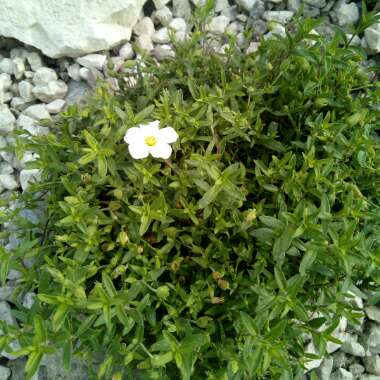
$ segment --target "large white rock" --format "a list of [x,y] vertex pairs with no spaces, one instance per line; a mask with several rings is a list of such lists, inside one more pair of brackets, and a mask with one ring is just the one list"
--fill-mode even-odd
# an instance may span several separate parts
[[146,0],[59,0],[18,0],[16,5],[14,0],[0,0],[0,36],[15,38],[42,51],[45,55],[55,58],[66,56],[75,57],[102,50],[107,50],[130,38],[132,29],[136,22]]

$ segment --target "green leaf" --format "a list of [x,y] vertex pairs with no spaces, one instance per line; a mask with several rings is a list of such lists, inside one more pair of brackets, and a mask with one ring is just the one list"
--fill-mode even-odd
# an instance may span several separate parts
[[98,156],[98,171],[100,178],[104,178],[107,174],[107,169],[108,171],[107,165],[107,161],[105,157],[103,156]]
[[83,130],[83,134],[85,138],[86,142],[95,153],[98,149],[99,145],[97,141],[87,130]]
[[76,336],[80,337],[81,336],[87,332],[89,328],[90,328],[97,318],[97,315],[95,314],[88,316],[81,324],[78,329],[76,333]]
[[0,250],[1,254],[0,257],[1,261],[0,274],[0,282],[2,286],[4,286],[6,282],[9,271],[11,256],[10,254],[6,254],[3,248],[1,247],[0,246]]
[[250,335],[255,336],[257,333],[257,328],[254,321],[252,317],[245,313],[246,312],[241,311],[240,313],[240,317],[243,324],[245,328]]
[[25,365],[25,369],[26,379],[30,380],[37,371],[39,368],[41,361],[43,357],[43,354],[38,351],[33,351],[29,356],[27,361]]
[[69,306],[65,304],[61,304],[57,309],[53,316],[52,321],[52,325],[53,331],[57,332],[60,330],[64,323],[66,318],[69,311]]
[[45,342],[47,338],[46,328],[45,327],[44,322],[41,316],[39,315],[35,315],[34,318],[34,322],[35,336],[33,342],[35,345],[41,344]]
[[318,252],[309,250],[303,257],[300,264],[299,271],[302,276],[304,276],[306,275],[308,270],[310,269],[314,262],[317,256],[317,253]]
[[260,344],[259,346],[254,348],[253,352],[245,353],[244,351],[244,362],[246,365],[248,373],[250,377],[250,378],[254,378],[254,376],[257,372],[262,362],[262,361],[264,354],[264,350],[263,348]]
[[278,286],[281,291],[286,292],[287,285],[285,277],[280,267],[279,266],[275,266],[274,271],[275,279]]
[[171,362],[174,358],[174,357],[172,352],[168,352],[166,353],[157,355],[153,355],[152,359],[151,357],[151,362],[154,367],[164,367],[167,363]]
[[71,367],[72,353],[72,342],[70,338],[67,338],[67,339],[63,346],[63,366],[66,371],[70,371]]
[[90,162],[95,160],[97,156],[95,152],[90,152],[81,157],[78,161],[79,164],[81,165],[85,165]]
[[103,271],[102,274],[102,284],[107,293],[110,297],[114,297],[117,296],[117,292],[115,287],[111,279],[107,273]]

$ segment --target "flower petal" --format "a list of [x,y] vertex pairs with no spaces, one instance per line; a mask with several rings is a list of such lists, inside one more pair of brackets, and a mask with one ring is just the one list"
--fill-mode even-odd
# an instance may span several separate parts
[[173,143],[178,139],[178,135],[176,131],[171,127],[167,127],[160,130],[158,135],[161,142],[166,143]]
[[142,159],[148,157],[149,153],[149,151],[148,146],[142,143],[133,143],[135,144],[130,144],[128,147],[129,152],[134,159]]
[[158,134],[159,128],[159,121],[154,121],[147,124],[143,124],[139,125],[141,132],[145,135],[143,136],[151,135],[155,136]]
[[154,146],[149,148],[149,151],[152,156],[156,158],[160,158],[167,159],[169,158],[172,152],[172,149],[170,145],[165,143],[161,143],[161,142]]
[[144,136],[139,127],[133,127],[129,129],[128,129],[124,137],[124,141],[129,144],[133,144],[143,141]]

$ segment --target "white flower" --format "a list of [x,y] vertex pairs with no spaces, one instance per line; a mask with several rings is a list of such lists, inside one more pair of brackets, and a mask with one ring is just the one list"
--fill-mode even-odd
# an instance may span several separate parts
[[168,159],[172,153],[172,149],[169,144],[173,143],[178,139],[178,135],[172,127],[167,127],[159,130],[159,121],[153,121],[153,122],[135,127],[130,128],[126,133],[124,139],[128,145],[129,152],[134,159],[142,159],[148,157],[150,153],[153,157],[158,158]]

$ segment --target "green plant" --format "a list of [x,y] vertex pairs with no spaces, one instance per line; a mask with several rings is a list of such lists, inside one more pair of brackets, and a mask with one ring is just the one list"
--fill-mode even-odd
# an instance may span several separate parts
[[[69,370],[72,354],[90,362],[91,378],[122,378],[125,374],[137,379],[301,379],[305,360],[316,357],[304,352],[303,333],[311,334],[316,348],[322,356],[342,315],[354,324],[359,315],[347,297],[349,291],[363,295],[355,285],[359,279],[363,287],[376,289],[380,282],[379,257],[379,204],[380,172],[379,113],[380,89],[378,83],[371,83],[360,64],[364,57],[360,49],[346,45],[340,34],[328,42],[310,32],[316,22],[295,23],[293,35],[262,42],[258,52],[248,55],[236,48],[232,39],[224,55],[213,54],[202,33],[195,32],[190,40],[176,46],[176,58],[165,60],[158,66],[148,57],[143,68],[135,61],[126,64],[139,72],[136,86],[129,87],[123,75],[114,73],[120,87],[117,91],[103,85],[85,107],[72,106],[54,123],[50,123],[52,134],[19,140],[18,153],[28,150],[37,152],[40,158],[29,166],[42,169],[42,180],[20,198],[28,207],[45,198],[48,212],[39,232],[29,226],[23,228],[25,243],[13,252],[8,266],[23,272],[23,290],[33,289],[39,297],[30,311],[17,304],[21,329],[7,325],[2,347],[16,337],[23,348],[15,354],[28,356],[26,371],[29,379],[44,354],[62,349],[64,366]],[[174,128],[180,136],[170,160],[132,160],[122,137],[129,128],[154,120]],[[25,256],[34,258],[33,270],[25,269],[21,263]]]

